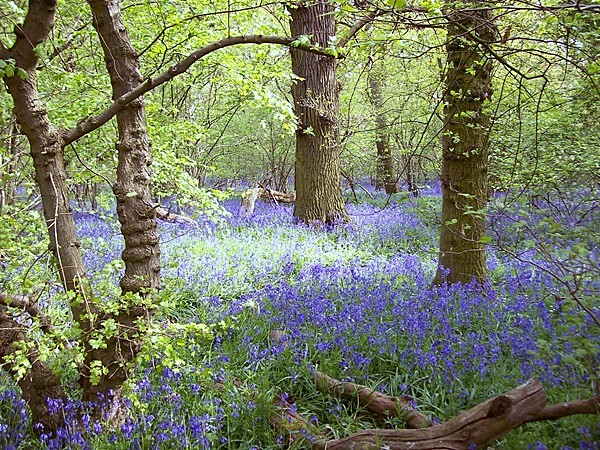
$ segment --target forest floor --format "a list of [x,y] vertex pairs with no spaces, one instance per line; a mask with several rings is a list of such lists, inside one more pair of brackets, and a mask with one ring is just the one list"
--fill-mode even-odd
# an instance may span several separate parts
[[[239,199],[224,204],[231,214],[220,226],[199,218],[198,224],[161,222],[163,290],[146,346],[126,390],[130,415],[116,428],[92,420],[83,427],[69,427],[44,444],[49,448],[83,448],[114,449],[187,448],[282,449],[285,439],[269,420],[275,398],[282,398],[315,427],[334,439],[365,429],[403,427],[402,418],[375,419],[354,401],[340,400],[315,387],[314,371],[321,371],[337,379],[362,384],[392,396],[407,396],[417,409],[435,422],[443,421],[491,397],[503,393],[532,378],[540,378],[552,403],[596,396],[600,362],[600,329],[568,293],[569,282],[577,281],[579,298],[598,314],[600,283],[594,268],[600,260],[600,207],[585,202],[564,204],[538,198],[504,208],[501,199],[490,213],[489,284],[482,289],[470,285],[430,287],[437,258],[440,194],[432,191],[413,199],[399,194],[390,201],[380,194],[362,196],[360,204],[348,203],[352,223],[319,232],[293,222],[291,206],[257,203],[253,217],[239,217]],[[118,260],[122,244],[113,214],[78,213],[88,271],[95,283],[97,296],[118,297],[117,280],[123,264]],[[597,416],[574,416],[557,421],[526,424],[493,445],[505,449],[599,449],[600,431]],[[0,448],[31,448],[36,442],[23,400],[5,376],[0,381]],[[67,415],[83,406],[75,401],[60,407]]]

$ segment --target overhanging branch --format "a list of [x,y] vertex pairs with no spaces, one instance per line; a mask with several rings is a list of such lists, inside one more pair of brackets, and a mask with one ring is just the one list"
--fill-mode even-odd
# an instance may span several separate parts
[[[223,48],[241,44],[274,44],[292,47],[295,39],[286,37],[255,35],[245,35],[241,36],[231,36],[209,44],[195,51],[182,60],[175,64],[158,76],[147,79],[137,87],[118,98],[107,108],[103,111],[78,123],[74,128],[61,130],[62,143],[63,147],[72,143],[105,124],[121,110],[130,103],[146,93],[184,73],[195,63],[206,55]],[[309,52],[329,56],[324,49],[313,46],[297,46],[296,48]]]

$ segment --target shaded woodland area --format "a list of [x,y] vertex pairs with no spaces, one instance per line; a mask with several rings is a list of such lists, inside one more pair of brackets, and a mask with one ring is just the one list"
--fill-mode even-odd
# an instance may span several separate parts
[[[26,430],[0,421],[5,446],[24,447],[40,440],[49,448],[114,448],[114,444],[163,449],[175,444],[191,448],[484,448],[523,425],[580,416],[593,425],[599,414],[600,249],[600,3],[395,0],[388,3],[322,0],[278,3],[89,0],[85,2],[0,0],[0,269],[0,406],[22,412]],[[173,401],[173,417],[187,409],[199,412],[150,432],[156,413],[145,415],[155,394],[142,395],[158,379],[174,383],[158,395]],[[321,407],[336,426],[308,417],[310,398],[345,408],[346,415]],[[600,429],[578,432],[593,446]],[[237,428],[240,401],[250,422]],[[403,363],[415,373],[399,383]],[[445,357],[464,355],[462,369]],[[423,412],[418,395],[432,398]],[[485,381],[496,370],[497,381]]]

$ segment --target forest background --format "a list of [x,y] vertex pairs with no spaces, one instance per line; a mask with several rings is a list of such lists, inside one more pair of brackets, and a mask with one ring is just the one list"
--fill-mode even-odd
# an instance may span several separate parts
[[[295,430],[267,428],[250,437],[251,425],[234,426],[236,400],[228,401],[228,420],[218,409],[215,393],[222,384],[248,403],[250,385],[261,391],[261,408],[247,406],[246,416],[267,417],[279,390],[287,389],[302,399],[309,387],[281,381],[313,376],[315,357],[335,376],[359,382],[396,380],[395,397],[410,387],[417,402],[430,395],[426,411],[445,420],[532,375],[567,374],[550,394],[556,402],[576,401],[561,414],[595,413],[598,405],[598,189],[600,165],[598,3],[458,2],[290,2],[286,3],[108,2],[2,1],[0,125],[0,263],[2,267],[0,354],[5,375],[4,398],[8,405],[20,402],[17,385],[29,407],[27,428],[5,428],[6,445],[26,444],[40,435],[48,446],[74,445],[78,438],[102,447],[114,439],[160,447],[184,436],[188,446],[280,446],[279,436],[288,436],[291,445],[306,445]],[[467,400],[452,403],[453,388],[434,399],[433,392],[448,381],[434,369],[424,369],[422,381],[441,378],[423,391],[416,380],[389,377],[401,361],[365,354],[370,342],[357,343],[351,365],[345,344],[320,341],[324,329],[313,330],[311,345],[291,322],[281,331],[252,308],[285,312],[264,282],[283,270],[282,280],[299,290],[293,303],[302,306],[304,271],[331,270],[341,262],[358,270],[375,247],[378,258],[418,254],[424,271],[404,297],[428,299],[423,311],[443,311],[440,298],[470,298],[483,305],[530,299],[510,320],[515,329],[533,327],[518,320],[531,320],[550,333],[527,350],[501,349],[494,362],[535,354],[539,365],[552,367],[503,376],[514,383],[476,393],[487,381],[456,374]],[[274,266],[261,280],[248,261],[238,270],[254,280],[240,288],[233,268],[217,292],[198,294],[197,279],[182,288],[184,261],[211,254],[207,241],[228,248],[235,240],[226,229],[261,244],[278,226],[287,240],[314,242],[314,260],[288,252],[293,269],[273,254],[262,256]],[[194,394],[194,386],[213,384],[179,433],[172,410],[168,435],[162,436],[135,399],[147,377],[161,385],[166,377]],[[210,352],[234,359],[228,346],[243,348],[253,331],[282,352],[256,365],[248,355],[238,354],[239,370],[221,381]],[[403,207],[408,211],[390,238],[373,234],[368,245],[358,237],[370,229],[361,217]],[[158,218],[185,222],[190,253],[160,262],[160,250],[182,233],[179,228],[157,231]],[[101,400],[112,398],[92,415],[108,432],[84,424],[88,413],[46,403],[46,398]],[[257,185],[275,206],[239,222],[226,214],[251,216],[249,209],[230,206]],[[569,422],[560,429],[541,428],[537,435],[569,444],[595,441]],[[336,420],[333,435],[314,440],[315,447],[365,428],[381,428],[360,418]],[[462,445],[485,445],[524,422],[549,418],[543,407],[486,437],[468,436]],[[504,291],[517,271],[531,275],[527,294]],[[109,227],[103,237],[85,229],[104,226],[77,212],[91,212],[113,226],[117,215],[122,231]],[[441,353],[460,350],[442,345],[446,338],[410,344],[427,354],[438,346]],[[396,285],[388,278],[402,274],[405,267],[392,272],[386,268],[366,286]],[[294,191],[293,211],[273,198]],[[339,290],[356,272],[333,274]],[[114,251],[119,232],[126,242],[121,262]],[[262,363],[271,371],[259,384],[252,378]],[[415,217],[427,223],[427,230],[409,234]],[[494,335],[484,319],[487,349],[492,354]],[[182,348],[198,340],[203,350],[186,355]],[[115,256],[95,265],[89,251]],[[295,409],[285,398],[276,410]],[[299,361],[303,345],[315,351]],[[525,445],[527,438],[515,437],[512,446]],[[346,292],[341,304],[352,305],[352,295]],[[200,423],[202,408],[214,415]],[[229,259],[239,258],[232,247],[226,250]],[[397,317],[388,309],[381,319]],[[411,327],[396,325],[398,333]]]

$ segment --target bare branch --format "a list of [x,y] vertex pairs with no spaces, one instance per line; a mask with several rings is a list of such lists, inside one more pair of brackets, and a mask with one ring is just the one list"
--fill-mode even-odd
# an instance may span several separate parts
[[600,414],[600,396],[596,396],[596,397],[584,400],[566,402],[547,406],[535,416],[526,422],[550,420],[555,420],[572,415],[583,414]]
[[367,16],[360,19],[353,25],[349,28],[347,36],[338,43],[339,47],[345,47],[350,40],[364,27],[372,23],[376,17],[385,14],[385,11],[379,9],[375,9]]

